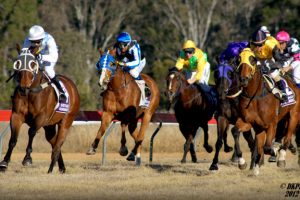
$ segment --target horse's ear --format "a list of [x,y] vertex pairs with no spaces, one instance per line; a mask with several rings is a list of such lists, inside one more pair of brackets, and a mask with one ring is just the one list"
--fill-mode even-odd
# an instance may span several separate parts
[[100,54],[101,57],[104,53],[104,50],[103,52],[102,48],[98,48],[98,50]]
[[256,66],[257,60],[254,56],[250,56],[249,59],[249,61],[252,66]]
[[16,49],[19,55],[21,52],[21,48],[19,44],[20,43],[16,43]]
[[216,56],[215,59],[218,65],[220,62],[220,57],[218,56]]
[[173,71],[177,72],[180,71],[175,67],[171,67],[170,69],[169,67],[169,73],[171,72],[175,72]]

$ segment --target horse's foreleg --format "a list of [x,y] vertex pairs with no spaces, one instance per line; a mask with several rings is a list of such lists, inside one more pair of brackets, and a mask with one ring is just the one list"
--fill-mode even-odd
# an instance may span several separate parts
[[136,165],[141,165],[141,157],[142,141],[143,143],[145,133],[149,125],[151,118],[152,115],[151,114],[146,112],[143,117],[139,132],[135,140],[136,156]]
[[94,155],[95,153],[101,138],[105,132],[105,131],[109,125],[109,124],[112,120],[113,119],[113,115],[112,114],[107,112],[103,112],[101,125],[97,132],[96,137],[93,142],[90,148],[86,153],[88,155]]
[[58,160],[58,164],[60,173],[65,173],[66,170],[63,159],[61,152],[60,153]]
[[[246,169],[247,165],[246,161],[245,160],[242,155],[242,152],[240,146],[239,140],[240,136],[240,132],[239,132],[237,127],[235,126],[234,126],[231,131],[232,131],[232,134],[234,138],[235,144],[235,154],[238,160],[238,165],[239,169],[243,170]],[[251,130],[250,133],[251,135]]]
[[184,145],[184,152],[183,157],[181,161],[181,163],[186,163],[186,158],[187,154],[190,150],[190,147],[192,144],[193,137],[192,134],[184,134],[187,135],[185,144]]
[[3,161],[0,162],[0,169],[1,171],[5,171],[7,168],[11,158],[11,155],[15,146],[16,146],[17,141],[20,129],[24,121],[24,119],[18,115],[13,113],[11,117],[11,121],[10,125],[11,131],[11,136],[9,142],[8,149],[5,156]]
[[213,151],[213,148],[210,144],[209,146],[208,139],[209,141],[208,128],[208,124],[206,123],[204,124],[202,125],[204,126],[200,126],[203,128],[204,134],[204,145],[203,145],[207,152],[210,153]]
[[31,159],[32,148],[33,138],[35,137],[37,130],[35,128],[31,127],[30,129],[29,127],[28,133],[29,137],[28,144],[26,150],[26,154],[22,162],[23,166],[28,166],[32,164],[32,157]]
[[122,128],[121,133],[122,131],[121,135],[122,133],[121,142],[121,146],[119,152],[121,156],[126,156],[128,154],[128,150],[126,146],[126,138],[125,134],[126,124],[123,124],[122,122],[121,126],[121,130]]
[[226,152],[227,153],[232,151],[234,149],[232,147],[228,145],[227,140],[227,134],[228,136],[227,132],[228,131],[224,132],[223,131],[223,136],[224,148],[224,152]]
[[210,170],[218,170],[218,160],[220,149],[221,149],[223,144],[222,139],[225,132],[227,132],[228,128],[228,121],[225,117],[221,116],[220,115],[217,119],[217,135],[218,133],[217,140],[215,146],[215,153],[212,164],[211,165],[209,169]]
[[138,148],[137,143],[138,134],[137,125],[137,121],[133,122],[132,122],[128,125],[128,129],[131,135],[135,141],[135,143],[134,147],[131,152],[127,158],[128,161],[135,161],[135,157],[137,153],[137,146]]
[[259,173],[260,162],[261,164],[262,162],[264,151],[264,146],[266,137],[266,133],[265,132],[261,132],[257,134],[256,135],[256,142],[257,154],[255,158],[254,163],[253,171],[254,175],[258,175]]

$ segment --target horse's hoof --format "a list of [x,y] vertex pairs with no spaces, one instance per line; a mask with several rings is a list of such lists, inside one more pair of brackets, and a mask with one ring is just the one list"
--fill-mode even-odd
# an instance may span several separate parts
[[285,168],[286,164],[286,161],[284,160],[280,160],[277,162],[277,166],[281,168]]
[[122,156],[127,156],[128,154],[128,150],[126,146],[122,147],[121,147],[119,151],[119,154]]
[[24,158],[23,162],[22,160],[22,165],[25,166],[31,166],[32,164],[32,159],[30,158]]
[[292,154],[296,155],[297,149],[291,144],[288,148],[291,152]]
[[211,153],[213,151],[213,147],[210,145],[204,145],[204,147],[208,153]]
[[217,171],[218,169],[218,165],[216,164],[211,164],[211,165],[209,169],[209,170],[213,171]]
[[270,156],[268,160],[268,162],[276,162],[276,156]]
[[95,150],[92,146],[86,153],[88,155],[95,155],[96,153],[96,148]]
[[137,157],[136,160],[136,166],[141,166],[141,157]]
[[64,169],[59,169],[59,172],[60,174],[64,174],[66,171],[65,167]]
[[241,170],[245,170],[247,167],[247,163],[246,162],[243,164],[238,164],[239,169]]
[[197,158],[195,157],[196,158],[192,158],[192,162],[195,163],[197,163]]
[[231,159],[231,162],[236,163],[238,163],[239,159],[236,155],[235,157],[235,154],[234,154]]
[[132,152],[127,158],[128,161],[135,161],[135,156]]
[[224,148],[224,152],[228,153],[229,152],[233,151],[233,148],[229,146],[225,146]]
[[181,162],[182,164],[186,163],[186,159],[182,159]]
[[1,172],[5,172],[8,166],[8,163],[5,161],[1,161],[0,164],[0,170]]

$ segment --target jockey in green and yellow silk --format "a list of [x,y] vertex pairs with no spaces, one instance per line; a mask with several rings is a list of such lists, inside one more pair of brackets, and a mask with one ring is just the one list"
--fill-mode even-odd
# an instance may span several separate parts
[[182,49],[180,52],[179,58],[177,60],[175,67],[179,70],[185,69],[187,72],[187,80],[189,84],[192,84],[196,82],[202,83],[208,86],[208,82],[210,73],[210,65],[207,60],[207,55],[200,49],[196,47],[195,43],[191,40],[187,40],[183,45]]

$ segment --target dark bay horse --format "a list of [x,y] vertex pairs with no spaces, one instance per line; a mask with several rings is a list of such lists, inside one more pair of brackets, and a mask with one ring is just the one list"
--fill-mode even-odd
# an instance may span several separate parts
[[[139,106],[141,92],[133,77],[120,66],[116,63],[114,58],[115,52],[112,50],[106,53],[100,52],[102,62],[100,62],[101,72],[99,84],[103,91],[103,112],[101,125],[93,142],[91,148],[86,154],[90,155],[94,154],[101,138],[110,123],[114,120],[118,120],[121,122],[122,130],[121,147],[119,152],[121,156],[125,156],[129,153],[126,146],[125,129],[128,125],[128,130],[135,141],[135,145],[127,159],[129,161],[136,161],[137,166],[141,164],[141,146],[144,139],[145,132],[159,104],[160,98],[159,90],[154,80],[149,76],[145,74],[141,74],[142,79],[145,81],[151,92],[151,98],[149,107],[145,108]],[[138,119],[141,119],[141,124],[139,130],[137,127]]]
[[[227,137],[227,132],[230,125],[235,125],[236,122],[238,118],[238,105],[239,99],[238,97],[241,91],[239,82],[239,78],[238,74],[232,66],[227,63],[222,63],[217,65],[214,75],[215,76],[216,88],[218,96],[218,104],[216,117],[217,121],[217,128],[218,134],[217,141],[215,147],[216,149],[214,158],[209,170],[218,170],[218,162],[219,152],[222,146],[222,138]],[[240,134],[236,126],[234,126],[231,131],[234,138],[235,144],[235,151],[232,159],[238,158],[239,169],[245,169],[247,165],[242,155],[239,143],[239,136]],[[247,140],[251,153],[254,147],[254,140],[252,136],[251,130],[244,133],[244,138]],[[226,149],[226,146],[223,148]]]
[[199,127],[203,128],[204,134],[204,147],[207,152],[211,153],[213,149],[208,143],[208,122],[212,117],[216,109],[216,105],[210,101],[203,90],[198,88],[196,85],[189,85],[186,79],[184,74],[179,71],[175,68],[171,68],[168,75],[166,79],[167,87],[167,96],[170,104],[174,103],[175,116],[179,124],[179,128],[186,140],[184,147],[184,153],[181,162],[184,163],[186,162],[186,156],[189,151],[191,155],[192,162],[197,162],[197,158],[194,146],[193,140]]
[[30,50],[22,50],[14,64],[16,87],[12,99],[12,115],[10,120],[11,134],[8,150],[3,160],[0,164],[1,170],[6,170],[10,161],[12,152],[16,144],[22,123],[26,123],[30,127],[28,131],[29,139],[28,145],[26,149],[26,154],[23,161],[23,165],[31,164],[32,160],[31,156],[33,139],[36,133],[40,128],[44,128],[47,141],[52,145],[51,163],[48,172],[51,173],[55,164],[58,160],[59,171],[64,174],[65,170],[65,167],[61,151],[61,148],[66,138],[69,129],[79,110],[80,102],[79,94],[75,85],[70,79],[64,76],[60,76],[60,79],[63,83],[68,93],[69,105],[68,111],[64,112],[56,112],[55,108],[58,102],[55,90],[51,86],[50,80],[40,68],[39,63],[31,52]]
[[250,49],[245,49],[240,55],[241,62],[238,69],[243,90],[239,104],[239,108],[241,117],[236,124],[240,131],[248,131],[252,126],[256,134],[255,138],[256,142],[256,146],[254,155],[252,158],[251,166],[254,165],[254,174],[259,174],[259,163],[264,153],[267,154],[274,155],[277,153],[272,148],[272,142],[275,137],[277,127],[277,123],[281,120],[285,120],[286,124],[285,134],[283,145],[280,147],[277,165],[281,167],[285,167],[285,160],[286,150],[289,146],[293,134],[297,125],[300,108],[300,92],[290,80],[287,80],[289,87],[294,91],[295,95],[296,104],[289,105],[282,108],[278,99],[273,94],[269,92],[261,67],[257,66],[254,54]]

